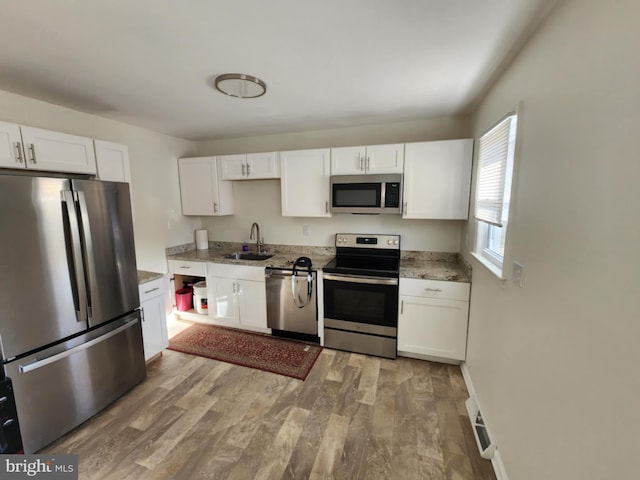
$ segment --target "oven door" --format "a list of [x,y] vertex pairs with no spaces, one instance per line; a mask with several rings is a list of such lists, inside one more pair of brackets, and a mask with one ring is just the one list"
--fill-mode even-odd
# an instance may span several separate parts
[[[325,326],[332,325],[336,328],[341,328],[357,330],[362,332],[396,337],[397,327],[398,305],[398,278],[358,276],[325,273],[323,278],[324,294],[324,306]],[[341,322],[349,322],[350,327]]]

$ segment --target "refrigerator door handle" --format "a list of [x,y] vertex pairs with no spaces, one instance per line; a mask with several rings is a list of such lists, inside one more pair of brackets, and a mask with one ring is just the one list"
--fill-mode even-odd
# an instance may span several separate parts
[[27,364],[19,366],[19,371],[24,374],[28,373],[60,360],[70,356],[77,352],[85,350],[97,344],[107,340],[123,331],[128,329],[137,324],[139,320],[136,318],[119,327],[101,336],[80,345],[74,347],[62,352],[40,360],[36,360]]
[[81,240],[77,214],[75,207],[75,203],[72,191],[62,191],[62,201],[66,210],[68,222],[65,222],[65,227],[69,232],[71,243],[71,250],[72,258],[70,259],[72,272],[74,277],[71,281],[77,322],[85,322],[88,320],[87,315],[87,291],[85,281],[83,265]]
[[87,304],[87,308],[89,319],[92,317],[92,305],[90,292],[91,290],[90,285],[95,276],[95,263],[92,238],[90,225],[85,225],[85,221],[88,221],[89,217],[84,191],[74,191],[74,195],[78,203],[80,212],[79,219],[79,223],[84,240],[83,244],[88,275],[86,288]]

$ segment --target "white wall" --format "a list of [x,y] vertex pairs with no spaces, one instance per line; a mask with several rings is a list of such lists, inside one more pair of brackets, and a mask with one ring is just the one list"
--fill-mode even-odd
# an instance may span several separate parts
[[[209,229],[209,239],[236,241],[248,240],[251,225],[255,220],[259,223],[266,243],[279,244],[333,246],[335,233],[342,232],[367,233],[393,233],[402,235],[403,249],[456,252],[460,250],[461,234],[464,223],[459,221],[402,220],[398,215],[363,216],[359,215],[335,215],[331,218],[297,218],[281,216],[280,183],[275,180],[241,181],[234,183],[234,215],[227,217],[203,217],[203,226]],[[469,119],[465,117],[456,118],[447,117],[420,121],[314,131],[221,140],[198,143],[198,155],[206,155],[314,148],[338,146],[383,144],[469,137]],[[309,227],[309,236],[302,235],[305,224]]]
[[638,277],[640,270],[640,163],[638,157],[640,150],[640,3],[635,0],[568,0],[560,3],[481,103],[474,117],[475,138],[522,100],[519,169],[509,243],[513,259],[525,266],[523,289],[508,281],[504,284],[472,259],[474,268],[467,359],[467,367],[485,417],[497,441],[508,476],[511,480],[631,479],[640,476],[638,460],[640,417],[640,342],[640,291]]
[[134,225],[138,268],[166,273],[165,247],[193,241],[193,231],[200,226],[200,219],[182,216],[178,183],[177,158],[193,154],[196,148],[194,143],[92,115],[6,92],[0,90],[0,120],[121,143],[128,146],[130,155],[132,192],[135,221]]

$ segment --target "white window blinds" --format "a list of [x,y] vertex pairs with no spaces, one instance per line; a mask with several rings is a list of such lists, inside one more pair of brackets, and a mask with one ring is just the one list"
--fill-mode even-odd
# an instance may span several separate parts
[[502,227],[502,215],[504,200],[505,181],[508,157],[510,150],[510,140],[516,120],[516,115],[512,114],[503,120],[481,137],[479,149],[477,182],[475,204],[475,218],[493,225]]

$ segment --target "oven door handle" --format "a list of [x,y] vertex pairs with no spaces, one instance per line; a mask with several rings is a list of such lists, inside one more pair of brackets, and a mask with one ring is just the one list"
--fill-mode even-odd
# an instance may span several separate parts
[[398,285],[400,281],[396,278],[373,277],[369,276],[357,276],[338,274],[329,274],[325,273],[323,276],[323,280],[329,280],[345,282],[356,283],[370,284],[381,285]]

